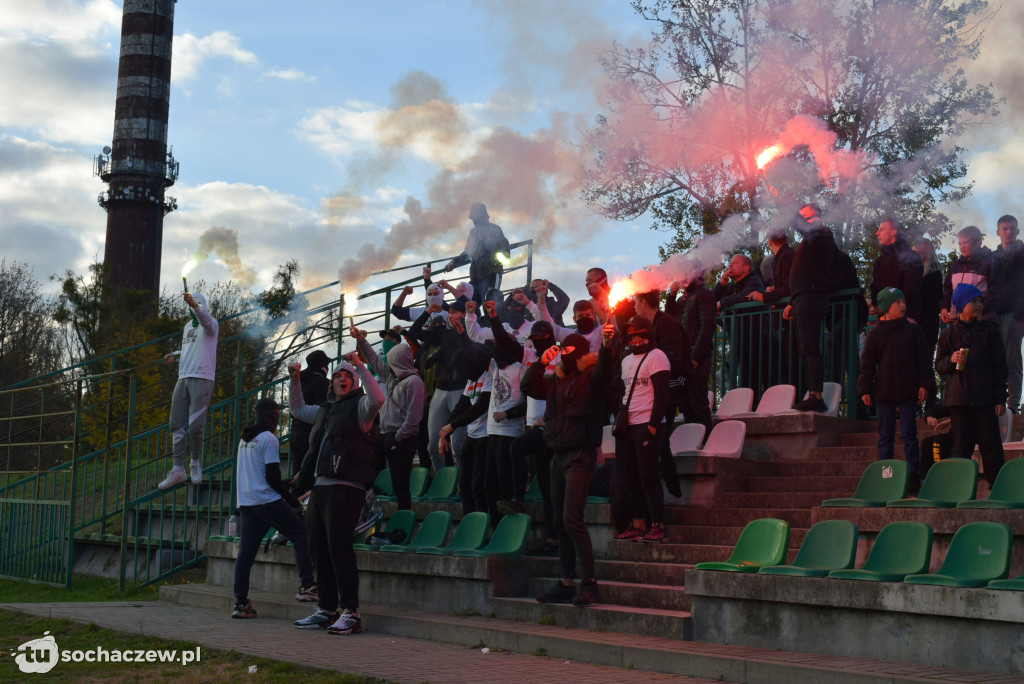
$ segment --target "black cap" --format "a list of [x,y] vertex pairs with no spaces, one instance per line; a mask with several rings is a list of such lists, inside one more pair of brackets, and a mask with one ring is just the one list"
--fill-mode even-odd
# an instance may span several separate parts
[[377,334],[383,339],[391,340],[397,342],[401,342],[402,340],[401,334],[394,330],[382,330]]
[[449,304],[449,309],[462,313],[466,313],[465,301],[459,299]]
[[284,409],[285,407],[269,397],[265,397],[258,400],[255,406],[255,413],[268,413],[272,411],[278,411]]
[[307,367],[322,369],[330,366],[331,360],[323,350],[315,350],[306,356],[305,359]]
[[530,339],[550,337],[553,337],[553,328],[550,322],[541,320],[534,323],[528,336]]

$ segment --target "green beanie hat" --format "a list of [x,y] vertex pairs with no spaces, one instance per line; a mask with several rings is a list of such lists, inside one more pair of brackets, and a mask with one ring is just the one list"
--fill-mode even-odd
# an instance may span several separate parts
[[890,308],[894,303],[901,299],[905,299],[904,293],[897,288],[889,287],[879,291],[877,298],[877,305],[881,315],[887,315]]

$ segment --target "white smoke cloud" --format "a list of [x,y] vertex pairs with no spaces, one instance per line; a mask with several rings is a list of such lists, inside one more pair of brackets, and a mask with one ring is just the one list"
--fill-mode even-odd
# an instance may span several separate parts
[[173,37],[173,52],[172,81],[180,86],[198,78],[206,61],[224,58],[239,64],[254,66],[260,63],[256,54],[241,47],[241,39],[226,30],[212,32],[208,36],[198,37],[191,33],[186,33]]

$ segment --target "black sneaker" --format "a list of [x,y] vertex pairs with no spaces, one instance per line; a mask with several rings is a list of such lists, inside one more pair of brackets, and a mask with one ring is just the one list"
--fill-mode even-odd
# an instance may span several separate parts
[[583,607],[590,606],[598,602],[600,598],[597,581],[592,579],[582,582],[580,590],[572,602],[575,606]]
[[574,586],[566,586],[559,582],[542,594],[536,597],[537,601],[543,603],[568,603],[572,602],[577,593]]
[[295,596],[295,600],[301,602],[318,602],[318,590],[316,585],[313,584],[307,587],[300,587]]
[[827,406],[821,398],[813,395],[793,405],[793,408],[799,411],[812,412],[827,412]]
[[245,603],[236,603],[233,610],[231,617],[237,619],[249,619],[258,617],[257,613],[252,606],[250,601],[246,601]]
[[316,612],[306,618],[294,621],[293,624],[300,629],[326,629],[338,620],[339,616],[337,612],[332,613],[318,608]]

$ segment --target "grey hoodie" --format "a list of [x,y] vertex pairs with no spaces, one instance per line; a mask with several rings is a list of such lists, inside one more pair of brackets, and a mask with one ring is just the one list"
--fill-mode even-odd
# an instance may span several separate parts
[[395,433],[395,440],[399,442],[417,436],[424,409],[426,392],[424,382],[415,369],[412,349],[407,343],[398,344],[388,352],[386,365],[380,358],[365,338],[358,341],[358,348],[369,365],[385,383],[387,391],[387,399],[380,415],[380,434]]

